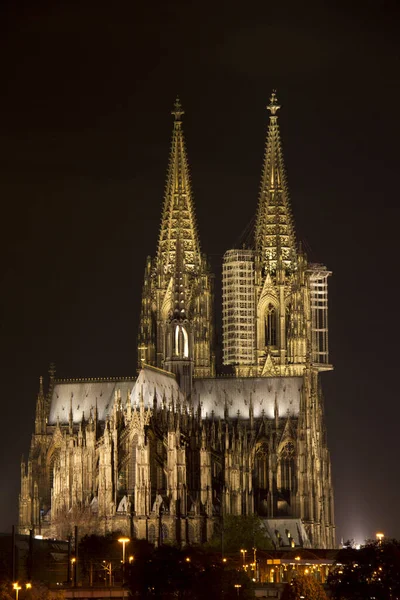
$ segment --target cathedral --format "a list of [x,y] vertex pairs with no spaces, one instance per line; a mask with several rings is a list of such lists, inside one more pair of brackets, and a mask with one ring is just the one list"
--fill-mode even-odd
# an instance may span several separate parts
[[268,105],[269,121],[253,237],[247,245],[225,251],[222,267],[222,306],[215,309],[222,317],[222,365],[216,365],[213,286],[214,278],[200,244],[182,122],[183,110],[178,99],[174,107],[172,140],[156,255],[146,260],[138,337],[137,377],[128,379],[58,379],[52,367],[47,391],[40,380],[34,429],[27,463],[22,459],[19,507],[19,532],[65,538],[77,524],[81,533],[105,533],[116,531],[157,544],[176,543],[181,545],[207,542],[226,515],[258,515],[276,547],[335,548],[334,509],[330,457],[327,447],[320,374],[331,369],[328,351],[328,269],[322,264],[310,263],[297,242],[289,198],[278,119],[279,103],[274,92]]

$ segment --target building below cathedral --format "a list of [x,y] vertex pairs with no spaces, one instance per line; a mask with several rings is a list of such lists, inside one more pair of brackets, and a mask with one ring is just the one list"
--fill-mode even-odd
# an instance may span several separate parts
[[42,379],[37,400],[35,427],[27,463],[22,460],[18,531],[25,533],[32,529],[43,536],[65,538],[77,524],[82,534],[118,531],[155,543],[193,544],[209,541],[217,524],[227,515],[259,515],[276,546],[308,546],[331,549],[336,545],[330,457],[326,442],[320,374],[331,369],[328,352],[327,279],[330,273],[322,264],[311,264],[297,243],[289,201],[277,113],[279,106],[274,92],[268,107],[270,114],[254,237],[250,246],[226,251],[223,263],[223,362],[230,375],[216,376],[215,357],[213,278],[206,258],[201,252],[182,125],[182,109],[178,100],[175,105],[172,142],[157,254],[146,262],[138,340],[138,378],[59,380],[51,368],[49,388],[45,394]]

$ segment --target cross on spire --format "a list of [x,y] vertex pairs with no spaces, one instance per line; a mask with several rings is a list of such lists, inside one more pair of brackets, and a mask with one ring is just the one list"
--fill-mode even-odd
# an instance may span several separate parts
[[175,121],[181,121],[181,118],[184,113],[179,97],[177,97],[174,104],[174,108],[171,112],[171,114],[175,116]]
[[267,107],[267,108],[271,113],[272,116],[275,116],[277,111],[281,108],[277,100],[276,90],[273,90],[272,95],[271,93],[270,103]]

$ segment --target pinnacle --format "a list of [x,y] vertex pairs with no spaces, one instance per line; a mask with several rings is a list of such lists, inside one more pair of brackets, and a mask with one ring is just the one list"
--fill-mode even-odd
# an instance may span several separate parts
[[171,112],[171,114],[175,116],[175,121],[181,121],[181,117],[184,113],[179,97],[177,95],[177,97],[174,104],[174,108]]
[[270,103],[267,107],[267,108],[271,113],[273,117],[276,113],[281,107],[278,103],[277,99],[276,90],[273,90],[272,95],[271,93]]

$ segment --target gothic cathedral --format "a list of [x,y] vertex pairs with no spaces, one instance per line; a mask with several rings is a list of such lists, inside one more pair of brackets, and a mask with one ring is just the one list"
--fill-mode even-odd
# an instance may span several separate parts
[[320,373],[331,369],[328,353],[328,270],[323,264],[311,264],[297,244],[289,200],[278,121],[278,101],[273,92],[268,108],[270,114],[259,199],[252,244],[226,251],[222,267],[222,318],[224,375],[216,375],[214,320],[213,277],[200,245],[182,124],[183,111],[178,100],[175,104],[172,141],[157,254],[146,262],[138,337],[138,369],[136,378],[60,380],[52,369],[46,394],[41,379],[37,403],[35,425],[27,464],[22,460],[19,511],[19,533],[28,533],[31,529],[44,536],[65,537],[76,524],[85,534],[118,531],[156,543],[198,544],[211,539],[215,525],[227,515],[259,515],[276,546],[336,547],[330,457],[326,442]]

